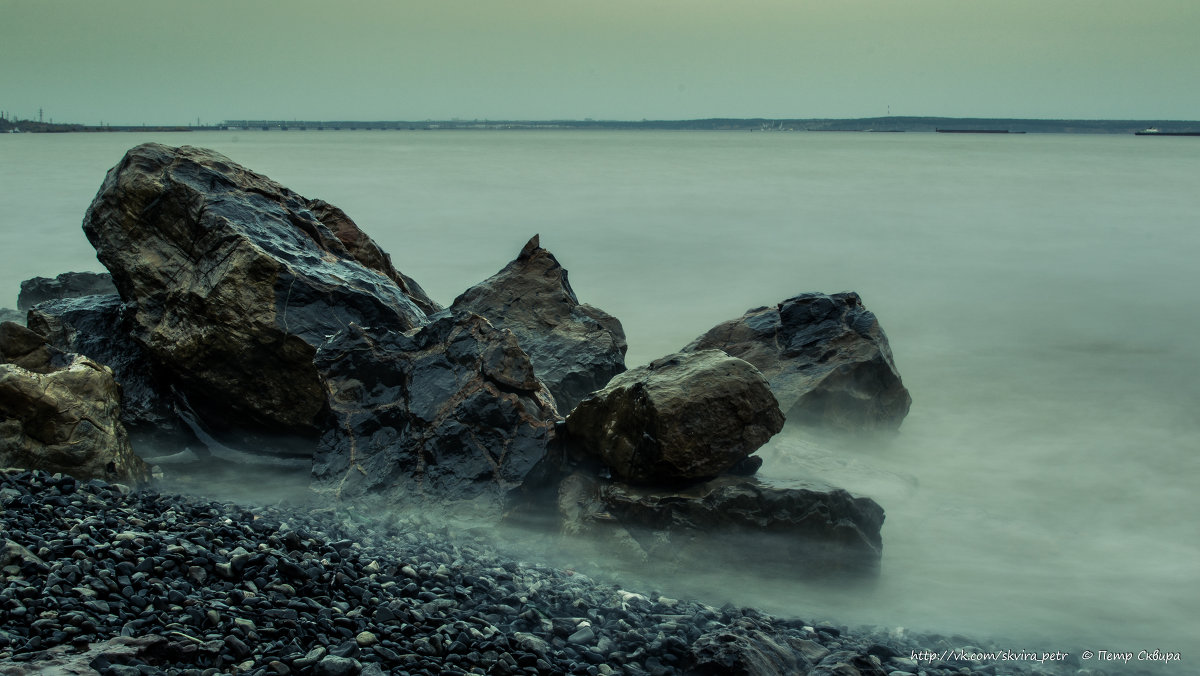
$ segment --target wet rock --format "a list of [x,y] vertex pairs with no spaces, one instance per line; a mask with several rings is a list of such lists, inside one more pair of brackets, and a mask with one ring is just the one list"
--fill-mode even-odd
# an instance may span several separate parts
[[170,395],[171,384],[142,346],[131,337],[127,308],[118,295],[114,293],[48,301],[39,304],[29,311],[29,328],[47,337],[51,345],[64,351],[81,354],[112,369],[114,377],[121,386],[121,407],[122,421],[133,436],[147,435],[162,443],[177,442],[187,436],[175,410],[176,403]]
[[82,356],[61,352],[47,345],[41,337],[23,327],[7,323],[0,326],[0,352],[7,363],[0,363],[0,465],[61,472],[83,479],[97,478],[128,483],[139,483],[148,479],[148,468],[133,452],[119,414],[120,392],[110,369]]
[[808,673],[811,664],[784,640],[780,640],[759,629],[738,626],[704,634],[694,642],[690,649],[693,673],[717,676],[775,676],[779,674]]
[[50,300],[117,293],[111,277],[108,273],[82,272],[65,272],[54,278],[37,277],[21,282],[17,306],[19,311],[26,311],[39,303]]
[[432,307],[415,286],[401,288],[391,276],[382,253],[343,214],[324,203],[307,199],[211,150],[146,144],[134,148],[110,171],[85,216],[83,227],[100,260],[109,270],[122,299],[132,307],[130,326],[133,338],[184,387],[198,408],[201,399],[224,418],[296,432],[316,433],[316,419],[325,409],[325,394],[312,362],[318,344],[350,323],[404,332],[425,322],[422,304]]
[[550,252],[539,246],[539,238],[536,234],[524,247],[517,258],[495,275],[467,290],[454,301],[452,310],[473,312],[487,318],[494,326],[511,330],[533,363],[537,375],[554,395],[558,410],[565,415],[590,393],[603,387],[614,376],[625,370],[626,341],[620,321],[594,306],[580,303],[568,280],[567,272]]
[[805,293],[786,300],[775,306],[752,309],[737,319],[721,323],[685,347],[684,352],[718,349],[754,364],[768,380],[789,422],[853,431],[897,429],[910,409],[911,397],[903,385],[884,332],[874,314],[866,310],[856,292],[832,294]]
[[573,480],[570,492],[560,491],[559,509],[566,533],[613,537],[627,534],[645,554],[645,558],[684,567],[703,562],[713,565],[715,551],[732,560],[733,565],[747,565],[769,570],[783,565],[791,576],[808,578],[869,576],[878,573],[882,549],[881,528],[885,517],[882,508],[872,500],[822,485],[796,482],[770,482],[753,478],[725,476],[700,484],[677,489],[636,486],[618,482],[584,481],[575,474],[563,483],[565,487]]
[[615,377],[607,386],[579,404],[565,421],[572,452],[608,466],[614,477],[629,482],[671,484],[694,482],[718,476],[745,459],[782,428],[784,420],[766,381],[753,365],[715,349],[665,357]]
[[548,391],[534,375],[533,367],[511,333],[496,329],[479,315],[443,312],[425,327],[405,334],[371,332],[354,325],[332,337],[316,356],[328,389],[332,421],[321,438],[313,463],[314,487],[342,498],[379,494],[398,502],[481,502],[488,511],[547,470],[546,456],[557,415]]

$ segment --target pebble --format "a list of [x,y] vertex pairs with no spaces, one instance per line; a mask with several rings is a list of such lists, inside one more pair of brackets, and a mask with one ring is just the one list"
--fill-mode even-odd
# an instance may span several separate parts
[[[790,650],[790,664],[808,665],[812,672],[942,676],[963,674],[1070,675],[1081,665],[1043,665],[1035,672],[1023,664],[914,662],[912,653],[968,645],[983,652],[992,646],[983,641],[922,635],[909,630],[854,628],[776,618],[746,608],[721,608],[603,585],[580,573],[513,561],[483,542],[420,521],[352,519],[337,510],[239,505],[146,491],[132,492],[98,481],[83,482],[42,472],[0,469],[0,557],[0,663],[39,663],[53,650],[100,650],[92,661],[101,674],[170,674],[208,676],[225,673],[350,675],[399,674],[616,674],[763,673],[786,669],[778,651]],[[112,640],[136,642],[120,648]]]

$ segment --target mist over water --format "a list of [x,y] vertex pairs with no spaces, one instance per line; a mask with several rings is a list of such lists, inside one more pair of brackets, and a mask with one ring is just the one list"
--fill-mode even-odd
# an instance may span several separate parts
[[209,146],[301,193],[338,204],[391,254],[395,264],[443,304],[508,263],[533,233],[561,260],[579,297],[621,318],[628,336],[630,367],[674,351],[720,321],[805,291],[858,291],[886,330],[914,406],[896,437],[831,439],[789,427],[762,450],[765,477],[819,479],[878,500],[887,513],[881,576],[875,584],[845,588],[758,577],[733,567],[712,566],[692,579],[652,579],[663,593],[753,605],[777,614],[1005,637],[1022,647],[1182,651],[1187,665],[1200,610],[1199,491],[1200,363],[1195,356],[1200,323],[1194,263],[1200,253],[1200,140],[1100,136],[647,132],[215,132],[186,134],[21,135],[0,140],[0,305],[14,306],[20,280],[70,270],[101,270],[78,224],[107,171],[131,145],[147,140]]

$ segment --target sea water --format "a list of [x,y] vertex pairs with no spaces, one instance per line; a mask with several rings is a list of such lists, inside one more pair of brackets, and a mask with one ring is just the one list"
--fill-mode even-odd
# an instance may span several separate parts
[[619,317],[628,335],[630,367],[674,351],[718,322],[805,291],[857,291],[882,323],[914,405],[897,436],[883,439],[827,439],[789,428],[762,450],[764,476],[823,480],[876,499],[887,511],[881,576],[875,584],[844,588],[760,578],[718,561],[691,577],[656,580],[663,592],[752,605],[783,615],[1003,637],[1012,651],[1032,647],[1121,651],[1193,651],[1200,600],[1200,493],[1195,487],[1200,465],[1200,324],[1195,267],[1200,251],[1200,139],[1077,135],[970,135],[771,132],[463,131],[222,132],[17,135],[0,136],[0,305],[14,306],[20,280],[72,270],[101,270],[79,224],[105,173],[129,147],[144,141],[209,146],[303,194],[341,207],[441,304],[505,266],[533,234],[564,263],[579,298]]

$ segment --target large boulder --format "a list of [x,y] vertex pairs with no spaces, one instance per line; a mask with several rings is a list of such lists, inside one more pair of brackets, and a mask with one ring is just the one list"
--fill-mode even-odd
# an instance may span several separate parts
[[437,308],[416,284],[394,272],[385,254],[340,211],[323,202],[307,199],[209,149],[146,144],[131,149],[109,173],[84,218],[83,227],[101,262],[109,269],[122,299],[131,306],[130,328],[132,335],[200,407],[201,400],[225,419],[313,435],[326,405],[326,395],[312,361],[318,345],[351,323],[402,332],[425,323],[425,308]]
[[82,272],[64,272],[53,278],[37,277],[21,282],[17,308],[21,311],[25,311],[42,302],[50,300],[117,293],[111,277],[108,273]]
[[725,476],[687,487],[642,486],[599,480],[577,472],[560,483],[558,509],[564,534],[606,537],[629,552],[628,541],[636,542],[635,552],[644,560],[687,569],[701,563],[708,565],[755,565],[767,570],[784,568],[787,575],[807,578],[872,576],[878,572],[882,549],[881,529],[885,511],[873,500],[816,483],[767,481],[751,477]]
[[63,353],[47,345],[41,337],[15,323],[0,323],[0,465],[65,473],[83,479],[97,478],[122,483],[141,483],[149,478],[148,467],[133,452],[119,414],[119,388],[109,369],[81,355]]
[[568,280],[567,272],[550,252],[539,246],[539,238],[536,234],[524,247],[517,258],[495,275],[467,290],[454,301],[452,310],[473,312],[486,318],[497,327],[511,330],[531,359],[539,379],[543,381],[554,396],[559,411],[565,415],[590,393],[603,387],[616,375],[625,371],[626,340],[620,321],[594,306],[580,303]]
[[328,389],[331,420],[320,439],[312,467],[314,489],[341,498],[379,496],[391,504],[454,504],[498,517],[517,491],[535,484],[553,469],[548,450],[558,417],[548,390],[536,378],[530,361],[510,332],[499,330],[479,315],[442,312],[423,328],[404,333],[374,331],[353,324],[333,337],[320,350],[316,359]]
[[692,483],[720,475],[734,468],[783,428],[784,420],[766,379],[751,364],[716,350],[671,355],[619,375],[604,388],[579,404],[565,420],[572,452],[582,458],[595,460],[607,467],[615,478],[635,483],[664,484]]
[[775,306],[750,309],[741,318],[721,323],[682,349],[686,352],[718,349],[755,365],[768,380],[789,422],[853,431],[898,429],[912,402],[895,365],[887,338],[875,315],[866,309],[857,293],[832,294],[808,293],[790,298]]

